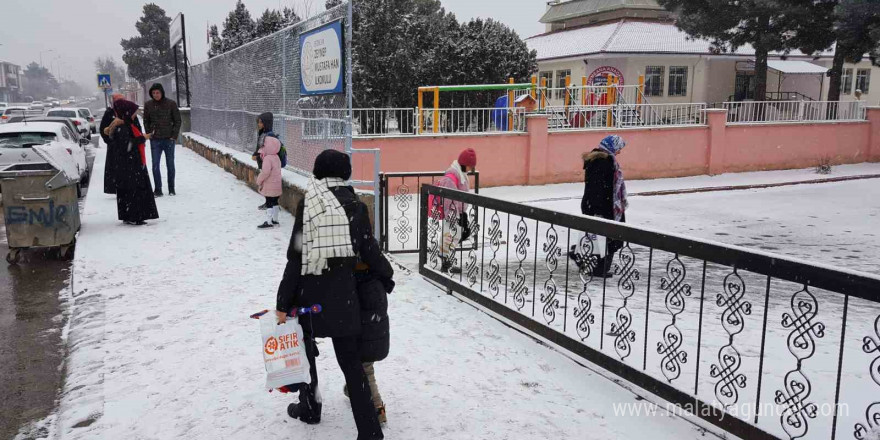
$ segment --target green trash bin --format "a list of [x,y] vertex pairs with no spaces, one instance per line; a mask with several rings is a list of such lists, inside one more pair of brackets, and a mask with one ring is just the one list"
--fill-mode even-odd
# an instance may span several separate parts
[[75,242],[76,234],[80,227],[77,191],[77,181],[69,179],[65,174],[48,163],[22,163],[8,166],[0,170],[0,186],[9,252],[6,258],[11,265],[19,262],[21,249],[44,247],[57,247],[61,258],[67,257]]

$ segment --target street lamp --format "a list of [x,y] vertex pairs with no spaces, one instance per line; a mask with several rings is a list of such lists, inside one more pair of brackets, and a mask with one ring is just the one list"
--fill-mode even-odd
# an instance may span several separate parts
[[39,52],[40,62],[40,66],[43,67],[44,67],[43,63],[42,54],[45,53],[54,52],[53,48],[48,50],[41,51]]

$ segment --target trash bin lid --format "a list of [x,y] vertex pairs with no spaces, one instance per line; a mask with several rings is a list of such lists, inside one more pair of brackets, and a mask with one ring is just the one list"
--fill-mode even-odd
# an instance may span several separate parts
[[79,179],[79,171],[75,160],[71,154],[67,151],[67,147],[63,144],[58,142],[52,142],[47,144],[34,146],[32,150],[56,169],[62,172],[67,179],[71,181],[75,181]]

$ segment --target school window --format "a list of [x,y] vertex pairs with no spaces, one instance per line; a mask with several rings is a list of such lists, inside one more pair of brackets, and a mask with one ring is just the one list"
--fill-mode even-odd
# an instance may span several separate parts
[[668,96],[687,96],[687,90],[688,68],[687,66],[671,66],[669,70],[669,85]]
[[867,94],[869,91],[870,81],[870,77],[871,69],[858,69],[856,74],[855,89],[860,90],[863,94]]
[[556,88],[555,99],[564,99],[565,95],[565,87],[566,77],[571,76],[571,71],[568,69],[564,70],[556,70]]
[[644,96],[663,96],[663,88],[664,66],[647,66],[645,70],[645,87]]
[[843,69],[841,81],[841,89],[840,94],[851,94],[852,92],[853,72],[852,68]]

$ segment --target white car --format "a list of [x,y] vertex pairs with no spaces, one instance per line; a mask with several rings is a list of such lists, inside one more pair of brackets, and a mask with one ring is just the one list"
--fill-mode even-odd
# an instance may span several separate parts
[[28,108],[21,106],[9,106],[0,110],[0,124],[4,124],[8,122],[9,118],[15,115],[20,115],[27,114]]
[[42,110],[46,107],[45,106],[41,101],[34,101],[30,104],[29,109],[32,110]]
[[77,127],[82,137],[91,140],[92,127],[87,119],[82,117],[76,108],[58,108],[56,109],[51,109],[46,112],[45,116],[56,117],[64,117],[72,120]]
[[95,118],[90,109],[83,107],[79,107],[75,109],[81,118],[86,119],[89,123],[92,135],[97,133]]
[[[45,163],[44,159],[35,152],[32,147],[36,145],[42,145],[54,142],[63,144],[76,164],[81,180],[87,180],[88,168],[84,146],[76,141],[76,137],[66,125],[48,122],[30,122],[28,123],[10,123],[0,126],[0,169],[12,164],[25,163]],[[82,142],[86,142],[83,138]]]

